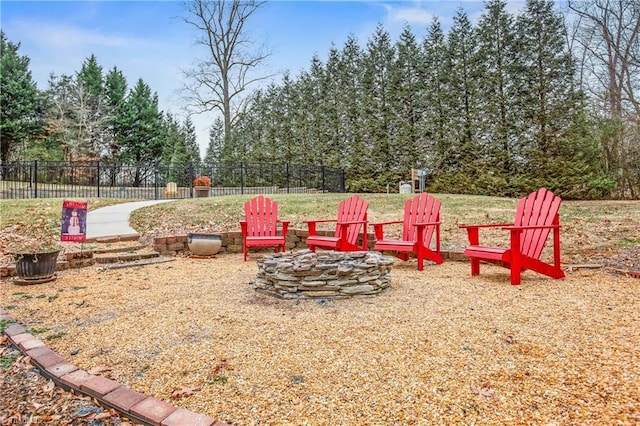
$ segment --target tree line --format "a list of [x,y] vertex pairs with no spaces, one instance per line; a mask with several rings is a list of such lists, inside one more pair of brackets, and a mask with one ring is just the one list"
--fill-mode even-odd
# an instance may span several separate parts
[[[314,55],[308,69],[240,97],[246,86],[233,93],[212,94],[190,91],[186,96],[204,105],[218,105],[224,116],[212,123],[205,163],[220,165],[244,162],[319,164],[346,170],[348,192],[383,191],[408,178],[411,169],[425,170],[428,191],[516,196],[544,186],[566,198],[640,198],[640,104],[636,98],[640,84],[640,5],[632,0],[607,0],[569,1],[562,14],[550,0],[527,0],[524,10],[510,14],[505,0],[489,0],[475,25],[461,8],[447,33],[436,16],[420,41],[406,25],[396,42],[380,24],[363,46],[351,35],[341,48],[332,45],[325,61]],[[158,111],[157,95],[140,79],[130,91],[123,75],[116,67],[105,74],[93,55],[74,76],[51,76],[48,90],[40,93],[31,81],[27,58],[2,34],[2,162],[14,158],[102,158],[133,162],[159,159],[178,173],[181,165],[200,160],[192,123]],[[208,17],[234,13],[229,28],[202,28],[224,39],[224,33],[239,35],[260,2],[196,0],[187,23],[212,22]],[[185,76],[201,84],[229,81],[230,69],[203,66]],[[224,59],[234,46],[218,46],[211,34],[209,50]],[[15,106],[4,98],[8,97],[21,100]],[[202,60],[201,64],[235,62]],[[241,100],[232,112],[231,99]],[[239,77],[243,83],[247,69],[242,68]],[[256,63],[267,57],[259,51]]]
[[187,164],[200,164],[201,159],[194,126],[190,118],[181,121],[178,117],[159,110],[157,94],[140,78],[131,89],[121,70],[115,67],[105,73],[94,54],[87,58],[74,75],[50,75],[47,90],[39,90],[31,76],[28,57],[19,55],[19,43],[13,43],[1,32],[1,82],[0,102],[2,106],[0,128],[2,139],[0,159],[3,163],[14,160],[77,161],[97,161],[133,164],[154,164],[169,168],[168,180],[183,182],[188,174]]
[[[463,9],[458,11],[446,35],[438,18],[433,19],[424,38],[419,41],[407,25],[395,43],[381,24],[363,47],[355,37],[350,37],[341,48],[332,47],[325,62],[314,56],[309,69],[295,77],[286,74],[281,83],[253,93],[252,107],[241,114],[232,136],[218,150],[220,160],[251,159],[258,161],[316,161],[345,170],[351,191],[383,191],[388,184],[396,188],[398,180],[407,179],[412,168],[426,170],[429,191],[514,196],[545,186],[567,198],[640,197],[640,143],[637,107],[628,97],[622,103],[600,110],[601,100],[612,96],[607,87],[587,86],[593,76],[577,58],[580,48],[587,58],[596,43],[597,30],[587,35],[583,28],[571,38],[569,23],[550,0],[530,0],[519,14],[508,13],[505,0],[489,0],[476,26]],[[637,94],[638,74],[626,74],[635,84]],[[592,71],[602,73],[602,67],[591,61]],[[640,19],[637,14],[626,16],[632,24]],[[617,117],[608,114],[617,107]]]

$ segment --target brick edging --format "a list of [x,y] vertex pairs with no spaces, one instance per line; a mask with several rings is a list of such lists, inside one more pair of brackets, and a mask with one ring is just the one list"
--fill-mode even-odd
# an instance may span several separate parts
[[191,426],[230,426],[208,416],[175,406],[163,401],[132,390],[118,382],[103,376],[91,374],[69,362],[31,334],[0,306],[0,321],[8,321],[13,323],[5,328],[4,332],[13,346],[26,356],[31,357],[31,363],[39,369],[41,375],[50,379],[58,386],[66,390],[71,390],[96,399],[101,405],[113,408],[125,417],[142,424],[156,426],[167,426],[187,424]]

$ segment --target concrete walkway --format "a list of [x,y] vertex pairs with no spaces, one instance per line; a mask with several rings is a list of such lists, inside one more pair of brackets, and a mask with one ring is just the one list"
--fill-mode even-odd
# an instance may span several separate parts
[[175,201],[176,200],[170,199],[165,200],[154,200],[124,203],[104,207],[91,211],[87,212],[87,227],[86,238],[95,238],[111,236],[136,234],[138,232],[130,226],[129,222],[131,212],[140,208],[161,203]]

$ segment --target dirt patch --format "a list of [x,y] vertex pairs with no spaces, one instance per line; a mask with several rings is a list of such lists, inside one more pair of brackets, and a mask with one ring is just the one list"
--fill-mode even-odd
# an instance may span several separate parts
[[574,269],[561,281],[525,271],[522,286],[509,286],[509,270],[483,264],[480,277],[470,277],[469,263],[449,261],[417,272],[415,262],[395,262],[390,291],[364,299],[304,301],[284,301],[257,294],[249,283],[257,274],[256,254],[245,264],[240,253],[204,260],[177,258],[175,262],[137,268],[106,271],[93,268],[62,272],[55,282],[24,288],[2,282],[0,293],[5,308],[57,352],[85,370],[97,368],[130,388],[233,424],[425,424],[450,423],[501,424],[540,424],[552,419],[561,424],[638,424],[640,413],[640,280],[608,273],[601,269]]

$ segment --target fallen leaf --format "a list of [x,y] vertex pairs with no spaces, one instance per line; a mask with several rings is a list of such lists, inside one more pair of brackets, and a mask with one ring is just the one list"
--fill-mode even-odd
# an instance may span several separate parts
[[471,389],[473,393],[485,398],[490,398],[494,396],[496,391],[494,389],[490,389],[490,383],[487,382],[482,385],[478,387],[472,387]]
[[55,388],[55,384],[53,381],[49,380],[45,386],[44,385],[42,390],[47,393],[48,393],[54,390]]
[[509,336],[506,332],[502,331],[502,335],[501,336],[503,341],[508,344],[512,344],[515,343],[515,342],[514,338],[510,335]]
[[183,397],[191,396],[194,392],[199,390],[202,388],[199,386],[184,386],[179,389],[173,391],[171,395],[171,397],[175,399]]
[[90,374],[97,375],[101,375],[106,372],[111,371],[111,367],[110,367],[103,365],[101,366],[97,366],[92,368],[86,371]]

